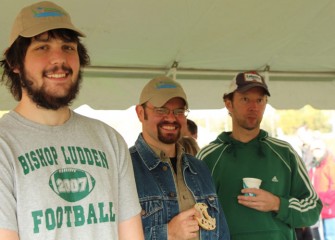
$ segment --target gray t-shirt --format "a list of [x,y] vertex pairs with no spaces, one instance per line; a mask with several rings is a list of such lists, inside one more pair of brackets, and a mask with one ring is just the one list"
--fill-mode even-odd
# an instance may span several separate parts
[[29,121],[13,111],[0,118],[0,228],[17,231],[21,240],[82,240],[105,239],[118,239],[118,222],[131,218],[140,212],[140,207],[133,174],[133,169],[127,145],[121,135],[112,128],[100,121],[82,116],[71,111],[71,118],[64,124],[60,126],[50,126],[42,125]]

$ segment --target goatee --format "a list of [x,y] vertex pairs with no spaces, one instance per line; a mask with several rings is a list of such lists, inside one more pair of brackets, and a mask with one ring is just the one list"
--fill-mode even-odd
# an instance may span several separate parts
[[177,129],[179,129],[179,131],[177,133],[177,135],[173,134],[166,134],[165,137],[160,129],[161,126],[165,124],[171,124],[168,122],[162,122],[158,124],[157,128],[158,134],[158,138],[162,143],[169,144],[175,144],[179,139],[181,134],[180,130],[181,126],[178,122],[175,122],[173,123]]

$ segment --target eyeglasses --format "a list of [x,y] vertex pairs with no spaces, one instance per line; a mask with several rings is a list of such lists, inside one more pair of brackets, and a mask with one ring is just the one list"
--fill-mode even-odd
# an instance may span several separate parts
[[167,108],[163,107],[157,107],[151,108],[145,105],[144,107],[149,108],[147,109],[153,110],[153,112],[158,116],[162,116],[160,117],[167,116],[170,114],[171,111],[173,113],[175,117],[187,117],[189,112],[189,110],[188,109],[184,109],[180,108],[171,110]]

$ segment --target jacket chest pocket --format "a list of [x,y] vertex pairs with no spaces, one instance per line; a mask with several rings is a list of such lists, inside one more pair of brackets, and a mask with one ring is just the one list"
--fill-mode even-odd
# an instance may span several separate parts
[[148,201],[142,201],[140,202],[142,210],[141,213],[142,220],[143,226],[148,227],[152,227],[156,225],[163,224],[163,202],[160,200],[150,200]]

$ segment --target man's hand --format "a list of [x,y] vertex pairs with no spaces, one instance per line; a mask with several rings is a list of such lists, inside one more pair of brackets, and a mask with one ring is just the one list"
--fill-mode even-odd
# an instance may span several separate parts
[[168,224],[168,239],[171,240],[185,240],[197,237],[199,230],[199,226],[197,221],[194,217],[194,216],[198,216],[200,215],[198,211],[194,208],[192,208],[185,211],[181,212],[173,218],[171,220]]
[[239,195],[238,198],[238,203],[247,207],[252,208],[259,211],[266,212],[272,211],[277,212],[278,212],[280,205],[280,198],[276,196],[271,193],[261,189],[250,188],[246,188],[241,190],[242,194],[248,193],[252,193],[256,195],[257,196],[249,196]]

